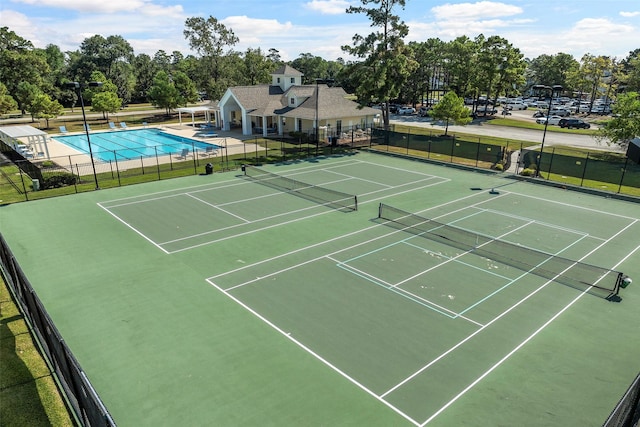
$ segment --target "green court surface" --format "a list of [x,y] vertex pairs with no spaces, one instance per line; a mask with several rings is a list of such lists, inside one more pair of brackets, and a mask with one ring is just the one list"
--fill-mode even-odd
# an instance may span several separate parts
[[[358,210],[336,209],[242,176],[241,171],[169,180],[0,207],[1,231],[57,326],[119,426],[199,425],[258,426],[601,426],[640,368],[640,204],[520,182],[501,175],[467,171],[367,152],[261,168],[303,182],[358,196]],[[500,259],[493,259],[414,232],[378,216],[380,202],[482,236],[482,247],[508,241],[518,262],[555,265],[552,256],[571,260],[570,271],[585,263],[613,273],[587,279],[597,287],[569,285]],[[616,271],[638,280],[612,298],[599,287],[615,289]],[[544,261],[524,259],[534,250],[549,255]]]

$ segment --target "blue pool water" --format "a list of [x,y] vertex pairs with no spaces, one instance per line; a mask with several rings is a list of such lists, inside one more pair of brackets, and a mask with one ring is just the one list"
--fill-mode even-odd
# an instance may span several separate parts
[[[139,129],[135,130],[122,130],[111,132],[90,133],[91,146],[94,157],[106,162],[117,160],[122,161],[154,156],[180,153],[185,149],[192,151],[205,151],[207,147],[222,148],[216,145],[170,134],[163,132],[159,129]],[[86,133],[76,135],[56,136],[56,140],[68,146],[88,154],[89,150]]]

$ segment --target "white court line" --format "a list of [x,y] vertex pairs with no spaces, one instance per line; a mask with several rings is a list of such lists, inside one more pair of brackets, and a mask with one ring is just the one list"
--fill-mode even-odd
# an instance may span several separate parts
[[[525,217],[518,215],[510,214],[502,211],[498,211],[491,209],[480,209],[481,211],[510,218],[526,221],[532,221],[538,224],[549,228],[581,235],[588,236],[590,235],[582,231],[572,229],[541,221],[535,220],[533,218]],[[593,236],[589,236],[594,238],[595,239],[602,240],[604,239]]]
[[214,287],[241,306],[275,330],[298,346],[347,380],[375,399],[395,412],[416,426],[420,426],[418,422],[388,402],[381,398],[375,393],[353,378],[323,357],[292,336],[291,333],[286,332],[244,303],[217,285],[209,279],[205,279],[209,284]]
[[[455,261],[463,256],[473,252],[475,249],[480,248],[492,242],[492,239],[482,244],[469,250],[467,250],[455,256],[450,258],[443,262],[437,265],[423,271],[395,284],[396,287],[401,285],[422,275],[451,262]],[[530,223],[525,223],[520,226],[501,235],[495,238],[499,239],[529,225]]]
[[252,222],[240,216],[226,210],[220,207],[197,197],[190,193],[186,193],[187,196],[192,198],[208,206],[212,207],[240,220],[246,223]]
[[106,208],[99,203],[97,203],[97,205],[123,224],[129,228],[156,247],[166,254],[170,253],[167,251],[134,227],[123,220],[116,215],[107,208]]
[[[194,234],[176,239],[160,243],[162,245],[183,241],[219,232],[228,230],[246,225],[247,224],[235,224],[229,226]],[[248,223],[253,224],[284,216],[310,210],[314,210],[323,205],[313,205],[307,207],[289,211],[258,219],[259,220],[248,220]],[[279,223],[282,224],[287,224],[301,220],[332,212],[333,211],[324,211],[317,214],[314,214],[303,217],[296,218],[290,221]],[[230,204],[235,204],[232,202],[230,203],[222,204],[219,206],[226,206]],[[257,229],[262,230],[272,228],[270,225],[269,227]],[[269,196],[279,195],[283,193],[277,193],[275,194],[270,194]],[[219,241],[220,240],[215,240],[211,243]],[[249,232],[254,232],[257,230],[252,230]],[[245,234],[238,234],[235,236],[243,235]]]
[[[228,275],[282,258],[320,246],[359,234],[363,233],[374,228],[383,226],[385,224],[377,224],[352,232],[327,240],[303,247],[250,264],[222,273],[209,277],[209,279],[215,279],[223,276]],[[351,246],[331,253],[326,255],[334,255],[346,251],[401,232],[400,230],[395,230],[381,236],[361,242]],[[457,201],[464,200],[481,195],[483,193],[475,193],[456,200]],[[442,204],[439,206],[445,206],[454,202],[453,200]],[[483,200],[471,206],[487,202],[489,200]],[[468,208],[468,205],[463,208],[458,209],[460,210]]]
[[[481,328],[475,331],[465,338],[447,350],[427,364],[388,390],[379,397],[383,398],[422,373],[439,361],[460,347],[465,343],[480,333],[530,298],[554,281],[550,279],[542,285],[507,309],[490,321]],[[617,236],[633,225],[634,221],[618,232],[613,236],[585,255],[581,258],[576,263],[583,260]],[[469,387],[446,404],[426,421],[421,425],[424,425],[428,423],[472,387]],[[572,264],[556,276],[557,277],[574,266]],[[507,358],[504,358],[498,363],[500,364]],[[472,385],[478,384],[475,381]],[[522,347],[519,345],[516,349]],[[549,322],[542,326],[546,326]],[[582,295],[589,290],[586,290]]]
[[[394,186],[392,185],[386,184],[371,180],[357,177],[356,177],[331,170],[326,171],[328,172],[342,176],[350,177],[352,179],[375,184],[383,187],[390,188],[394,188]],[[404,185],[406,184],[401,184]]]
[[387,290],[397,294],[433,311],[452,319],[460,318],[481,327],[482,324],[474,320],[425,298],[415,294],[405,289],[396,287],[373,275],[363,271],[348,264],[343,263],[336,259],[326,256],[333,261],[336,262],[336,266],[379,286]]
[[627,216],[625,215],[617,214],[592,208],[575,205],[569,203],[552,200],[530,195],[516,192],[509,192],[508,193],[516,195],[523,197],[530,198],[546,202],[562,205],[577,209],[584,210],[601,214],[609,216],[621,218],[630,220],[634,220],[637,218]]
[[[332,213],[335,211],[329,210],[321,213],[298,218],[290,221],[279,223],[237,234],[232,236],[228,236],[179,249],[168,252],[171,254],[185,251],[230,239],[238,236],[242,236],[251,234],[283,225],[312,218],[321,215]],[[394,195],[402,194],[408,192],[414,191],[449,182],[449,180],[445,180],[414,188],[408,189],[404,191],[394,193]],[[177,241],[190,239],[201,235],[212,234],[223,229],[218,229],[194,235],[174,240],[174,241],[161,243],[162,245]],[[360,206],[378,201],[388,196],[381,196],[381,197],[362,202],[358,202]],[[276,215],[276,216],[287,215],[291,213],[291,211]],[[384,190],[378,190],[363,195],[368,195]],[[313,209],[320,205],[309,206],[309,209]],[[237,225],[226,228],[231,228],[239,225]]]
[[[517,346],[510,352],[502,358],[474,381],[448,402],[444,405],[423,423],[420,425],[423,426],[429,423],[460,398],[475,386],[483,379],[503,363],[549,325],[554,321],[570,307],[587,293],[590,289],[587,289],[580,294],[573,300]],[[639,246],[613,266],[611,269],[614,270],[640,248]],[[622,230],[617,233],[605,242],[603,242],[601,246],[609,241],[637,222],[637,220],[635,220]],[[582,260],[591,254],[593,251],[581,258]],[[599,279],[594,285],[598,283]]]

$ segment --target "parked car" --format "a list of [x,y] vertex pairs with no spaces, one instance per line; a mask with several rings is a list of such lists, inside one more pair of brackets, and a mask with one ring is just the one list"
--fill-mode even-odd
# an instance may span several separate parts
[[506,108],[510,109],[511,110],[525,110],[528,108],[526,104],[521,101],[512,101],[510,100],[505,103]]
[[[563,118],[562,116],[554,115],[553,116],[549,116],[548,124],[551,125],[558,125],[559,123]],[[547,117],[541,117],[536,119],[536,123],[541,124],[545,124],[546,121],[547,123]]]
[[416,112],[415,108],[411,107],[401,107],[397,109],[397,114],[405,115],[408,114],[413,114]]
[[562,128],[569,128],[588,129],[590,128],[590,124],[584,121],[584,120],[573,118],[564,118],[559,121],[558,125]]
[[567,109],[562,107],[552,107],[551,112],[550,110],[551,115],[555,115],[559,116],[566,117],[570,115],[570,110]]

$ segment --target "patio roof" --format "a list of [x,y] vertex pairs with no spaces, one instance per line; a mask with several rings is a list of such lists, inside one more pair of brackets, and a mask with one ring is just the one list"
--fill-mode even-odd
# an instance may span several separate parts
[[47,133],[41,130],[28,125],[19,125],[15,126],[6,126],[0,127],[0,132],[11,138],[16,138],[36,136],[47,135]]
[[183,112],[191,114],[194,114],[199,112],[214,111],[218,109],[219,109],[219,107],[213,106],[196,106],[194,107],[182,107],[177,109],[178,112]]

